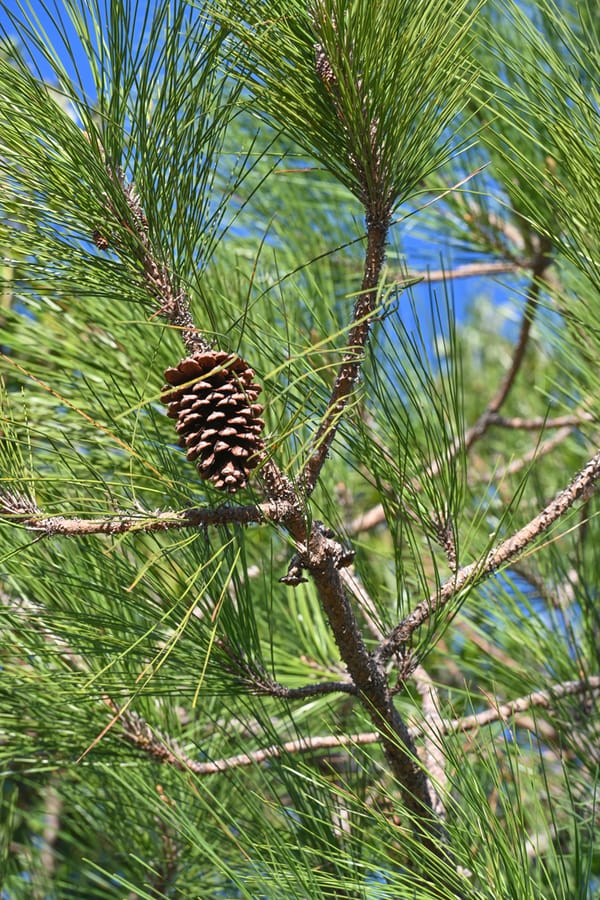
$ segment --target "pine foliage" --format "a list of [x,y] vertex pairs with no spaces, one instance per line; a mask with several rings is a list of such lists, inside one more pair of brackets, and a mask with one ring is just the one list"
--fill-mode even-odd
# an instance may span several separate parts
[[6,899],[124,897],[566,900],[600,898],[598,701],[600,695],[598,509],[600,390],[600,30],[594,0],[472,3],[461,0],[202,0],[24,3],[0,2],[0,882]]

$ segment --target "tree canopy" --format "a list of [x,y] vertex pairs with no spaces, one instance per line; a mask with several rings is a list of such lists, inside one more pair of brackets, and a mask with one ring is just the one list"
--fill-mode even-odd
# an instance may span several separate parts
[[600,27],[593,0],[486,0],[172,0],[168,2],[0,2],[0,871],[4,897],[362,898],[588,900],[600,896],[600,857],[597,844],[600,533],[597,485],[600,474]]

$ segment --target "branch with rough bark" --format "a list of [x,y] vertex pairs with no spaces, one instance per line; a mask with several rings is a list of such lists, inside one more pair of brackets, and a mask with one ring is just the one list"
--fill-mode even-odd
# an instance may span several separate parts
[[338,372],[327,408],[313,441],[313,451],[304,468],[301,478],[301,484],[306,495],[310,495],[315,487],[321,470],[327,457],[342,417],[353,393],[357,387],[363,355],[368,341],[372,319],[377,303],[377,290],[383,268],[385,257],[385,247],[389,226],[389,218],[379,221],[370,221],[367,215],[367,244],[365,260],[365,268],[360,293],[354,307],[354,324],[348,335],[348,348]]
[[596,699],[600,696],[600,675],[595,675],[584,679],[559,683],[497,706],[489,708],[473,715],[451,720],[444,725],[444,731],[448,733],[465,732],[480,728],[498,721],[507,721],[515,716],[533,708],[550,709],[558,701],[570,696],[583,696],[588,695]]
[[230,672],[236,679],[245,684],[252,693],[288,700],[300,699],[337,693],[356,695],[355,685],[350,681],[327,682],[321,681],[294,688],[290,688],[274,680],[262,667],[258,667],[253,661],[248,660],[233,649],[226,639],[217,639],[217,644],[227,660],[226,666]]
[[[237,768],[263,764],[269,760],[287,755],[311,753],[338,748],[350,748],[382,742],[381,735],[378,731],[339,735],[326,735],[301,738],[216,760],[200,762],[186,754],[176,741],[151,726],[141,717],[127,710],[119,716],[123,737],[139,749],[161,762],[182,770],[188,770],[199,776],[213,775]],[[441,718],[436,710],[432,721],[415,724],[410,727],[410,735],[415,739],[423,734],[424,730],[433,729],[432,734],[448,734],[466,733],[501,721],[505,722],[533,708],[550,709],[559,701],[567,697],[582,696],[600,697],[600,674],[584,679],[559,683],[497,706],[489,707],[473,715],[448,720]],[[111,701],[111,709],[116,713],[120,712],[119,707]],[[421,680],[430,683],[424,675],[420,675]],[[431,712],[426,704],[426,718]]]
[[[133,251],[140,265],[144,286],[150,295],[159,305],[154,314],[167,319],[172,326],[179,329],[182,341],[190,354],[208,349],[209,344],[194,324],[187,293],[177,285],[173,274],[165,264],[160,262],[152,244],[148,219],[134,185],[126,181],[123,171],[119,167],[114,171],[107,166],[108,175],[114,183],[120,187],[129,213],[129,222],[123,219],[110,201],[106,197],[106,208],[109,215],[133,240]],[[108,249],[110,241],[98,228],[93,235],[97,247],[102,250]]]
[[[416,748],[406,725],[395,708],[384,671],[368,651],[339,573],[350,561],[347,552],[317,521],[308,526],[303,502],[314,489],[340,422],[358,382],[363,354],[369,337],[385,255],[385,247],[390,221],[390,201],[377,196],[366,206],[367,238],[362,289],[354,305],[353,322],[348,339],[348,350],[339,369],[327,408],[313,441],[313,451],[299,479],[300,496],[287,477],[270,458],[262,467],[261,476],[276,519],[288,532],[297,546],[302,566],[312,578],[354,689],[381,735],[384,749],[390,768],[402,787],[405,803],[425,833],[432,834],[437,830],[431,821],[432,804],[425,776],[417,760]],[[147,289],[159,302],[158,312],[181,329],[181,336],[189,352],[205,344],[200,332],[194,327],[187,296],[177,291],[168,268],[158,263],[151,246],[146,218],[135,190],[122,183],[138,239],[139,253]]]
[[10,518],[28,530],[42,533],[48,536],[59,536],[73,537],[96,534],[117,535],[133,532],[150,532],[238,524],[263,523],[267,521],[279,521],[286,516],[286,503],[269,502],[258,505],[236,506],[225,505],[217,508],[195,508],[178,512],[167,510],[146,511],[142,510],[135,514],[119,514],[98,518],[86,518],[62,516],[47,516],[26,498],[15,492],[1,492],[0,497],[0,517]]
[[415,631],[452,600],[461,596],[495,571],[518,557],[567,512],[577,501],[586,499],[600,477],[600,451],[579,471],[568,486],[562,491],[537,515],[528,523],[485,555],[482,559],[461,568],[433,594],[421,603],[398,625],[394,628],[381,644],[376,653],[377,658],[382,664],[405,645]]

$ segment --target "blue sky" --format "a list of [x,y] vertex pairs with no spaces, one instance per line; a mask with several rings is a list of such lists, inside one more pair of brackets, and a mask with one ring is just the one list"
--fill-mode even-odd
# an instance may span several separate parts
[[[47,37],[47,46],[51,47],[71,78],[80,84],[89,101],[93,103],[95,88],[88,61],[75,30],[60,0],[44,2],[29,2],[25,0],[5,0],[2,5],[8,14],[0,28],[22,46],[32,46],[26,30],[11,23],[11,14],[23,21],[29,20]],[[449,270],[456,265],[482,258],[467,254],[447,244],[426,242],[417,230],[419,219],[418,215],[412,219],[407,219],[397,231],[402,234],[401,252],[408,261],[410,270],[444,269]],[[462,278],[454,282],[450,288],[458,322],[463,320],[474,298],[485,296],[489,302],[500,306],[511,298],[510,284],[520,287],[516,276],[506,275],[498,279],[476,277]],[[414,288],[418,307],[428,306],[433,292],[441,298],[444,287],[440,281],[433,285],[422,284]],[[42,77],[51,83],[57,80],[52,66],[40,51],[32,54],[32,60]],[[134,13],[131,34],[135,39],[136,31],[142,37],[143,19],[152,5],[131,2]],[[110,8],[110,0],[96,0],[81,7],[88,10],[88,19],[91,23],[90,8],[99,7],[102,18],[106,21]],[[392,241],[388,263],[391,269],[394,265],[393,254],[395,247]],[[512,326],[509,320],[504,326],[510,330]]]

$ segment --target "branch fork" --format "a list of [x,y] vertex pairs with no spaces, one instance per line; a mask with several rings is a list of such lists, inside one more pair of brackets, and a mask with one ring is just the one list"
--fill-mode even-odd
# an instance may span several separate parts
[[[319,521],[314,521],[314,527],[321,536],[327,541],[327,546],[318,548],[320,553],[326,553],[328,558],[332,560],[334,567],[338,570],[351,566],[355,556],[355,550],[343,547],[335,538],[334,532]],[[286,575],[279,579],[280,582],[293,587],[308,581],[302,573],[310,568],[314,561],[311,562],[310,551],[308,547],[304,547],[291,558]]]

